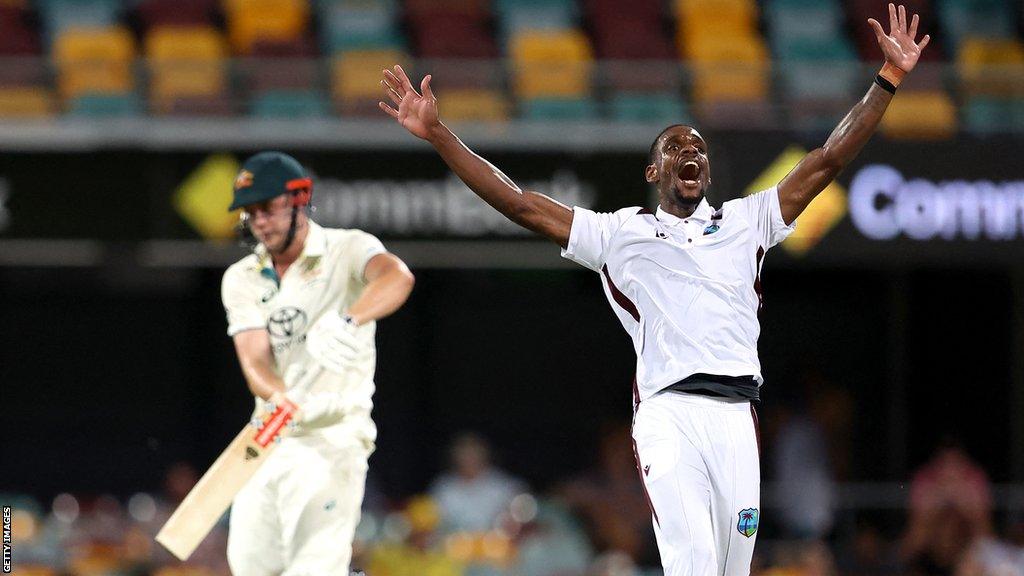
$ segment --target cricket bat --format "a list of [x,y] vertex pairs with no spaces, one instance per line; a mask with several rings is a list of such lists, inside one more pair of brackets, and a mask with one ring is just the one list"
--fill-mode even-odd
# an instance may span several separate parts
[[257,425],[248,423],[216,460],[184,499],[156,536],[156,540],[182,561],[187,560],[231,504],[235,496],[256,472],[276,447],[279,439],[289,434],[292,428],[288,424],[296,414],[297,406],[287,401],[279,405]]

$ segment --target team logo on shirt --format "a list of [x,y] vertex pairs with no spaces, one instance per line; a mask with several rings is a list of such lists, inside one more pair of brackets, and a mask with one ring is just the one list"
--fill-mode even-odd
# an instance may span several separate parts
[[742,509],[738,514],[739,518],[737,526],[738,531],[747,538],[752,537],[756,532],[758,527],[759,517],[758,509],[754,508]]
[[306,313],[301,309],[294,307],[284,307],[272,312],[268,319],[267,328],[269,333],[273,336],[279,338],[290,338],[304,330],[308,322]]

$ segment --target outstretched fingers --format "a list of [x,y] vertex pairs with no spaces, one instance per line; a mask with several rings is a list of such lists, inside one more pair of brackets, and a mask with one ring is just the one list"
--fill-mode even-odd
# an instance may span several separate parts
[[888,3],[889,19],[889,33],[891,34],[896,32],[899,28],[899,26],[896,8],[893,3]]
[[905,7],[901,4],[898,8],[898,14],[899,30],[904,33],[908,32],[907,31],[907,20]]
[[885,35],[884,31],[881,24],[876,20],[872,18],[868,18],[868,23],[874,31],[876,35],[876,39],[880,41]]
[[402,88],[404,89],[405,93],[412,92],[416,93],[410,81],[408,76],[404,70],[399,64],[394,66],[395,75],[400,83]]
[[914,14],[911,20],[910,26],[908,30],[908,35],[912,40],[916,38],[919,22],[919,18],[918,14]]
[[435,98],[431,88],[430,83],[432,76],[428,74],[423,79],[421,82],[421,90],[424,97],[428,98],[433,100]]
[[386,113],[393,118],[397,120],[399,119],[399,112],[393,108],[382,101],[378,101],[378,106]]
[[928,44],[930,40],[930,35],[926,34],[922,39],[917,45],[917,46],[919,50],[923,50]]

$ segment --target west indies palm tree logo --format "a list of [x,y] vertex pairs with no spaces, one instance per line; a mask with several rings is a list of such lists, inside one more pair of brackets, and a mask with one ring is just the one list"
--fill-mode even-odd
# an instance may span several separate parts
[[738,513],[739,517],[737,528],[740,533],[748,538],[754,535],[757,531],[759,518],[759,511],[755,508],[743,509]]

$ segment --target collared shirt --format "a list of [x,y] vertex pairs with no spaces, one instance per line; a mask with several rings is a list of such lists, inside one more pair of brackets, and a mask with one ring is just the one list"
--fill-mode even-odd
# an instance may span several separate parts
[[[256,329],[268,331],[277,370],[289,388],[295,383],[297,376],[312,366],[315,361],[306,351],[305,343],[307,330],[327,311],[344,311],[358,299],[366,285],[364,270],[371,257],[386,251],[381,242],[373,236],[359,230],[325,229],[311,221],[302,254],[288,268],[282,277],[278,278],[267,250],[261,244],[256,250],[227,269],[222,280],[222,299],[227,315],[229,337],[244,331]],[[329,391],[344,395],[346,404],[369,413],[372,403],[375,356],[371,355],[352,371],[364,375],[359,382],[344,382],[340,379],[325,384]],[[372,350],[374,345],[375,322],[368,322],[358,328],[357,334]],[[261,401],[257,398],[257,411]]]
[[764,253],[791,233],[796,223],[786,225],[782,216],[776,187],[725,203],[716,212],[704,198],[690,217],[679,218],[659,209],[655,213],[638,207],[624,208],[612,213],[598,213],[575,206],[568,244],[561,255],[601,274],[606,297],[633,342],[637,363],[634,402],[639,402],[693,374],[711,374],[721,376],[754,376],[759,384],[763,382],[756,348],[760,329],[757,314],[761,305],[760,274]]

